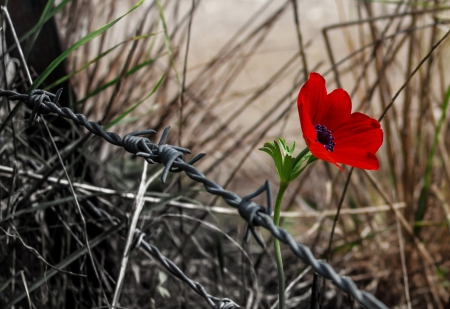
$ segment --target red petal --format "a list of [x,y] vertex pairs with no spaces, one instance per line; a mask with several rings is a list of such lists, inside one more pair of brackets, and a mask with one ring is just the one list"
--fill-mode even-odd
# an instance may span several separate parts
[[316,133],[315,129],[312,124],[309,114],[309,110],[307,108],[305,104],[299,104],[298,106],[298,110],[300,121],[301,126],[303,134],[309,137],[310,139],[315,140]]
[[304,84],[299,93],[298,100],[298,105],[303,104],[308,112],[313,125],[318,124],[314,122],[314,120],[319,110],[322,105],[326,105],[327,101],[327,93],[325,85],[325,80],[320,74],[312,72],[307,82]]
[[329,94],[326,101],[320,105],[316,107],[317,109],[316,117],[312,121],[314,125],[319,124],[326,126],[332,133],[337,129],[343,124],[344,124],[349,120],[352,107],[352,103],[350,98],[347,92],[342,89],[336,89]]
[[383,133],[380,125],[378,121],[369,117],[361,113],[352,113],[348,122],[337,130],[332,132],[334,138],[336,143],[335,150],[342,150],[346,148],[356,148],[375,153],[380,147],[383,141]]
[[379,170],[379,163],[377,157],[372,153],[364,149],[352,148],[347,148],[340,150],[336,148],[333,153],[333,157],[337,162],[348,165],[358,168],[369,170]]
[[[314,102],[319,101],[326,99],[325,81],[319,74],[315,73],[311,73],[310,78],[304,85],[301,89],[299,93],[297,103],[300,121],[303,135],[308,137],[311,141],[315,140],[317,134],[311,120],[311,111],[314,110]],[[323,88],[322,91],[318,91],[319,88]]]

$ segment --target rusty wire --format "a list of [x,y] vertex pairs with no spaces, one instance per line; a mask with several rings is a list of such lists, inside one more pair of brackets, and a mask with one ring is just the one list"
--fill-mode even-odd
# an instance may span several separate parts
[[[216,183],[209,179],[192,165],[205,155],[200,153],[188,162],[184,162],[184,154],[190,154],[189,150],[185,148],[164,144],[170,128],[166,128],[157,144],[153,143],[144,135],[157,133],[153,130],[146,130],[129,133],[122,139],[118,134],[104,131],[98,123],[90,121],[82,114],[75,114],[71,109],[57,105],[61,90],[55,94],[42,90],[34,90],[27,94],[21,94],[13,91],[0,89],[0,95],[10,100],[18,100],[24,102],[32,111],[29,121],[30,126],[37,115],[53,113],[65,118],[70,119],[79,125],[86,127],[90,132],[102,137],[111,144],[122,147],[129,152],[144,158],[150,164],[160,163],[165,166],[161,179],[164,184],[169,172],[179,172],[184,171],[188,177],[197,182],[201,182],[209,193],[222,197],[229,206],[238,209],[239,213],[248,223],[248,229],[245,237],[248,242],[251,232],[259,244],[264,247],[264,241],[254,228],[260,226],[270,231],[273,236],[290,247],[294,254],[304,262],[312,266],[317,274],[332,281],[335,286],[350,295],[362,305],[370,309],[387,309],[387,306],[370,293],[359,290],[353,280],[347,277],[339,276],[333,268],[328,263],[316,259],[308,247],[295,241],[293,237],[286,230],[275,225],[271,216],[271,195],[270,186],[267,182],[255,192],[243,198],[232,192],[224,189]],[[252,198],[266,191],[268,202],[267,208],[252,201]],[[224,306],[214,308],[232,308],[235,304],[226,298],[227,302],[219,303]],[[159,260],[171,273],[183,280],[166,265],[168,260]],[[208,294],[203,290],[205,294],[200,293],[189,282],[184,280],[198,293],[204,297]],[[156,247],[149,247],[150,252],[155,249],[153,256],[158,256]]]

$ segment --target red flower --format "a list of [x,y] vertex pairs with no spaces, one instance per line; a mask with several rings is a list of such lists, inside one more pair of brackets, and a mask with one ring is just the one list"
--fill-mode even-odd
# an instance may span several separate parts
[[316,158],[333,163],[343,171],[342,167],[336,163],[340,163],[367,170],[379,170],[379,163],[375,154],[382,144],[383,134],[379,122],[359,112],[351,113],[352,105],[351,100],[347,92],[342,89],[337,89],[327,95],[325,80],[319,73],[310,73],[310,77],[299,92],[297,104],[304,139],[310,151]]

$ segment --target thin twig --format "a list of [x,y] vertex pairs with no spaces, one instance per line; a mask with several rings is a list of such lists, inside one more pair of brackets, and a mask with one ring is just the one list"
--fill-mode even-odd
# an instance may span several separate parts
[[409,291],[409,286],[408,273],[406,265],[405,253],[404,249],[403,238],[400,224],[399,220],[397,216],[395,216],[396,220],[396,225],[398,237],[399,244],[402,269],[404,285],[405,295],[408,309],[412,309],[411,301]]
[[304,81],[308,80],[308,69],[306,57],[303,44],[302,37],[298,15],[298,7],[297,0],[292,0],[293,7],[294,19],[296,27],[297,38],[299,46],[299,52],[302,59],[304,77]]
[[412,228],[406,219],[403,215],[399,210],[394,208],[391,200],[385,193],[378,182],[376,180],[368,171],[364,171],[364,173],[381,196],[390,207],[392,211],[399,220],[406,232],[407,232],[414,242],[425,262],[425,266],[427,274],[426,278],[432,292],[434,298],[439,307],[440,308],[444,308],[438,296],[436,291],[435,276],[431,277],[431,275],[428,270],[429,267],[433,267],[436,263],[434,259],[425,247],[423,243],[417,237],[414,233]]
[[337,211],[333,221],[333,224],[331,232],[327,250],[327,261],[330,261],[331,253],[331,246],[335,230],[336,225],[339,218],[339,217],[343,203],[350,181],[354,169],[355,168],[351,167],[345,183],[343,191],[341,195],[339,203],[337,207]]
[[16,235],[9,233],[6,231],[1,227],[0,228],[4,233],[10,237],[17,238],[22,244],[22,245],[32,253],[40,260],[45,264],[51,268],[61,273],[65,273],[66,274],[75,276],[86,277],[86,275],[82,274],[78,274],[68,271],[63,270],[54,266],[48,262],[41,256],[37,250],[32,247],[27,245],[19,234],[17,230],[13,224],[11,224],[11,227],[15,230],[16,234]]
[[32,81],[32,79],[29,71],[27,67],[25,58],[18,38],[7,8],[8,7],[2,6],[1,5],[1,9],[5,14],[6,18],[11,28],[11,32],[15,41],[16,45],[17,43],[17,48],[26,74],[29,81]]
[[[98,274],[98,272],[91,250],[89,246],[89,242],[86,221],[83,215],[81,208],[79,204],[69,176],[66,169],[58,149],[51,133],[49,129],[45,119],[43,119],[43,123],[49,136],[56,153],[58,157],[60,163],[68,182],[70,190],[72,194],[83,224],[84,234],[85,238],[85,242],[92,266],[106,302],[109,307],[109,303],[104,290],[102,284],[101,280]],[[15,33],[14,27],[10,18],[7,8],[1,7],[7,17],[9,23],[21,57],[23,67],[27,74],[28,80],[31,86],[33,83],[27,64],[23,55],[22,49],[19,41]]]
[[121,266],[114,293],[112,304],[113,307],[117,307],[119,304],[119,300],[122,288],[129,257],[130,251],[133,241],[138,220],[144,205],[145,206],[144,195],[149,185],[162,173],[163,169],[161,169],[157,172],[146,182],[148,163],[145,161],[142,173],[141,180],[138,192],[134,203],[134,207],[132,219],[128,230],[128,234],[125,246],[123,253],[121,262]]
[[378,119],[378,121],[381,121],[385,116],[389,109],[391,108],[395,101],[402,91],[404,89],[411,79],[425,62],[429,59],[435,49],[449,36],[450,32],[450,30],[448,30],[445,34],[432,48],[427,54],[420,62],[412,72],[404,83],[396,93],[391,100],[391,101],[387,106],[381,115]]

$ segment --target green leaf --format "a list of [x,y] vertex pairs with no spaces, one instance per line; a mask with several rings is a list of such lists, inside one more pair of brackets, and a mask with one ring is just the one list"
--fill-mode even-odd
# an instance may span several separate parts
[[105,130],[113,126],[119,122],[126,116],[130,113],[146,100],[152,95],[154,94],[159,87],[163,80],[165,76],[165,74],[163,74],[163,75],[153,89],[148,95],[138,102],[133,106],[128,109],[107,125],[105,126]]
[[164,284],[167,280],[168,278],[167,274],[161,271],[158,271],[158,277],[159,283],[160,285]]
[[48,76],[70,53],[93,39],[103,33],[107,30],[113,26],[118,22],[124,17],[136,9],[143,4],[144,0],[141,0],[123,15],[109,23],[90,33],[81,39],[72,46],[65,51],[50,64],[47,68],[34,82],[30,87],[30,91],[38,88]]
[[274,162],[279,178],[282,183],[288,184],[300,175],[306,167],[310,164],[315,161],[307,148],[300,153],[297,157],[294,157],[295,143],[294,141],[290,147],[289,147],[286,142],[283,138],[278,137],[276,141],[272,142],[266,142],[263,147],[258,150],[265,152],[271,156]]
[[158,271],[158,284],[156,288],[158,292],[163,298],[167,298],[170,297],[170,294],[168,290],[164,287],[162,285],[166,282],[168,278],[167,274],[161,271]]
[[161,286],[157,286],[157,290],[160,295],[164,298],[166,298],[170,297],[170,295],[169,291],[165,288]]

